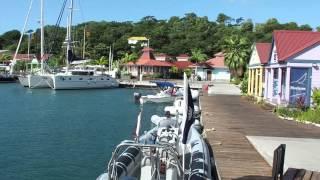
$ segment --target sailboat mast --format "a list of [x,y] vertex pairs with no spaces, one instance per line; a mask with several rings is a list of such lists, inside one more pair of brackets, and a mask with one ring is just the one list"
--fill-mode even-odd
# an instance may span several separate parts
[[72,25],[73,13],[73,7],[74,9],[73,5],[73,3],[74,5],[73,0],[71,0],[70,3],[69,17],[68,21],[67,32],[67,60],[66,65],[67,65],[66,69],[68,73],[69,67],[69,57],[70,57],[69,53],[70,53],[72,49],[71,50],[72,38],[71,33],[72,29]]
[[84,26],[84,31],[83,44],[83,59],[85,59],[85,52],[86,38],[86,26]]
[[110,44],[109,49],[109,61],[108,65],[109,63],[108,70],[110,76],[111,70],[111,65],[112,51],[112,47]]
[[44,72],[44,63],[43,65],[44,61],[44,0],[41,0],[41,17],[40,21],[41,31],[41,74],[45,73]]

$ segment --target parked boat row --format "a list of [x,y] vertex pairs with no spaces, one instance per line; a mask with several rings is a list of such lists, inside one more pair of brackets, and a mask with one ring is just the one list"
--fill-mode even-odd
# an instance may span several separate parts
[[[74,1],[70,0],[70,5],[68,17],[68,21],[66,38],[64,43],[66,46],[66,65],[65,70],[58,73],[52,73],[46,65],[44,61],[44,33],[43,0],[41,0],[41,16],[40,20],[41,30],[41,67],[38,71],[25,75],[19,77],[19,81],[24,87],[33,88],[51,88],[56,90],[63,89],[82,89],[105,88],[112,88],[120,86],[116,79],[115,79],[108,74],[100,74],[97,70],[93,68],[89,68],[85,67],[81,69],[73,69],[70,67],[70,63],[73,59],[73,49],[72,28],[72,22],[74,7]],[[23,33],[22,33],[13,61],[13,66],[15,65],[17,53],[19,50]],[[28,20],[27,16],[26,23]]]
[[153,115],[150,122],[155,126],[152,129],[142,134],[140,133],[141,127],[141,118],[144,104],[141,104],[141,112],[139,113],[134,140],[123,140],[114,150],[107,166],[106,171],[97,178],[97,180],[135,179],[146,180],[166,179],[167,180],[190,179],[214,179],[212,168],[213,161],[208,147],[201,134],[202,130],[200,123],[201,117],[199,107],[195,105],[198,104],[199,98],[197,98],[195,102],[191,95],[191,90],[188,84],[188,81],[185,74],[183,96],[177,97],[172,107],[165,107],[173,109],[171,111],[166,111],[164,117]]
[[[175,101],[177,97],[182,97],[183,95],[184,90],[183,87],[181,88],[178,87],[173,83],[165,81],[151,81],[151,82],[156,84],[160,91],[155,94],[146,95],[142,96],[141,95],[140,93],[135,93],[134,95],[136,99],[140,100],[140,104],[141,102],[142,104],[148,102],[158,103],[173,102]],[[191,93],[192,99],[198,99],[199,95],[199,91],[197,90],[191,90]]]

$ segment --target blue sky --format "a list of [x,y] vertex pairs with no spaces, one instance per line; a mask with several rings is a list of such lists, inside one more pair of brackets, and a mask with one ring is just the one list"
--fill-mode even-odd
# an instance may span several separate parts
[[[320,5],[320,0],[112,0],[75,0],[76,8],[81,10],[75,11],[75,23],[92,20],[99,21],[103,20],[110,21],[139,21],[143,16],[152,15],[159,19],[167,19],[172,16],[182,16],[186,13],[193,12],[200,16],[208,16],[210,20],[215,20],[218,14],[222,12],[234,18],[242,17],[252,19],[254,23],[261,23],[272,17],[277,18],[281,23],[293,21],[297,22],[299,25],[304,24],[309,24],[314,28],[320,25],[320,15],[318,14]],[[0,34],[13,29],[21,30],[24,22],[30,0],[2,0],[1,4],[0,27]],[[55,24],[63,0],[45,0],[45,12],[46,24]],[[39,26],[37,22],[40,16],[39,4],[40,0],[34,0],[34,4],[30,19],[28,29],[34,29]],[[65,18],[62,24],[66,24]]]

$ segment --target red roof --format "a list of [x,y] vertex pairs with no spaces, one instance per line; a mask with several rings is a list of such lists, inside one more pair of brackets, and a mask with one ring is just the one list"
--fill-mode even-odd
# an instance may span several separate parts
[[151,60],[143,64],[145,66],[151,66],[166,67],[170,67],[174,66],[170,63],[166,61],[159,61],[155,60]]
[[158,53],[160,54],[156,54],[155,57],[171,57],[167,55],[168,54],[162,53]]
[[256,43],[256,47],[257,51],[261,64],[267,64],[268,62],[271,50],[271,43]]
[[152,48],[148,48],[146,47],[141,51],[143,52],[139,59],[138,59],[136,63],[130,62],[125,65],[132,65],[149,66],[166,67],[171,67],[172,65],[171,63],[164,61],[159,61],[155,60],[153,53],[154,50]]
[[273,37],[277,50],[278,61],[285,61],[292,56],[297,54],[306,49],[320,42],[320,32],[302,31],[277,30],[279,31],[274,31]]
[[199,63],[195,63],[190,65],[189,67],[193,68],[194,67],[210,68],[212,67],[206,62],[201,62]]
[[224,55],[221,51],[220,53],[215,54],[215,57],[206,61],[206,63],[210,66],[214,68],[225,68],[228,66],[225,66],[224,61]]
[[176,62],[171,63],[179,69],[185,69],[192,65],[193,65],[193,63],[189,61],[174,61]]
[[[28,54],[30,55],[26,54],[17,54],[15,59],[17,60],[26,61],[31,60],[36,57],[35,54]],[[14,55],[13,53],[13,57],[14,59]]]
[[[38,55],[32,54],[27,55],[29,54],[17,54],[16,59],[17,60],[26,61],[33,60],[35,57],[39,62],[41,59],[41,57],[39,53]],[[48,60],[50,56],[53,56],[50,54],[44,54],[44,60]],[[14,57],[14,54],[13,55]]]
[[176,57],[178,58],[188,58],[190,57],[186,54],[180,54],[180,55]]
[[155,60],[155,58],[153,54],[153,50],[154,51],[152,48],[144,47],[146,48],[142,49],[142,53],[143,52],[139,59],[137,60],[136,64],[139,65],[143,65],[149,61],[151,60]]

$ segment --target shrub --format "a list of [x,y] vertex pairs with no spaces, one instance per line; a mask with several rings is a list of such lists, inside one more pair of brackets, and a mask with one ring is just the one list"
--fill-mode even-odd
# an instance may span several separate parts
[[296,109],[282,108],[278,108],[274,111],[276,111],[276,114],[280,115],[278,116],[287,117],[296,118],[301,115],[302,111]]
[[306,110],[305,101],[305,97],[303,96],[299,96],[296,100],[296,107],[301,110]]
[[197,75],[196,79],[197,77],[197,81],[201,81],[201,76]]
[[243,94],[247,94],[248,86],[248,77],[246,72],[245,74],[241,84],[240,89],[242,93]]
[[314,88],[312,92],[312,99],[314,106],[316,109],[320,109],[320,88]]
[[192,70],[188,68],[189,69],[185,69],[184,72],[185,74],[186,72],[187,77],[190,78],[192,73]]
[[308,109],[308,110],[300,114],[297,118],[298,120],[303,121],[307,121],[316,123],[320,123],[320,109],[312,110],[314,109]]
[[241,83],[241,79],[237,78],[233,79],[232,78],[231,83],[232,83],[236,85],[239,85]]
[[157,74],[154,74],[150,77],[158,79],[159,78],[164,78],[164,75],[159,73],[155,73]]

